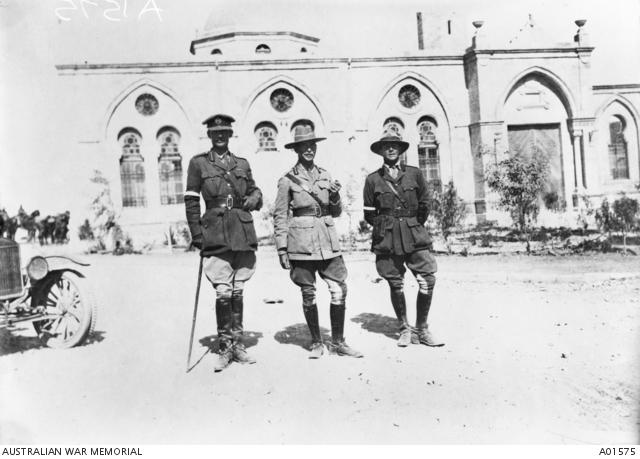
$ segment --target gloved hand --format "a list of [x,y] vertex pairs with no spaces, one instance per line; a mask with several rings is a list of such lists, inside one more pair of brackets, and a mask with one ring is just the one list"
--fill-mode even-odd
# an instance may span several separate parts
[[278,254],[281,267],[286,270],[290,270],[291,266],[290,265],[289,258],[287,252],[279,252]]
[[191,244],[195,247],[200,250],[202,250],[203,244],[203,240],[202,235],[198,235],[194,237],[193,236]]
[[260,202],[260,197],[255,195],[246,196],[244,199],[243,206],[243,210],[250,211],[257,210],[258,206]]

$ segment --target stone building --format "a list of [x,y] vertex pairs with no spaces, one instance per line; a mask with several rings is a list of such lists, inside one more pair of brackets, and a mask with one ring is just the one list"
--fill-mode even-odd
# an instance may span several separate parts
[[[86,117],[75,123],[80,127],[79,154],[95,159],[89,169],[99,169],[111,182],[114,201],[121,208],[122,222],[135,237],[152,240],[185,217],[182,203],[186,169],[190,157],[210,148],[201,121],[215,112],[229,113],[237,119],[230,149],[250,160],[257,183],[264,190],[266,208],[274,201],[277,179],[295,160],[295,155],[282,147],[290,140],[290,128],[297,119],[309,119],[327,140],[319,145],[317,163],[329,169],[342,182],[349,218],[340,219],[343,231],[361,220],[361,190],[366,174],[378,168],[381,159],[368,150],[384,129],[396,129],[412,145],[406,154],[406,162],[420,167],[434,189],[452,180],[470,209],[469,223],[502,219],[482,178],[487,165],[512,151],[548,155],[552,172],[543,197],[548,206],[540,215],[541,223],[574,226],[585,196],[595,203],[604,196],[622,192],[637,196],[640,170],[638,118],[640,83],[594,81],[591,69],[594,44],[589,42],[585,20],[577,20],[556,33],[545,33],[529,18],[516,36],[507,41],[496,41],[482,20],[465,25],[463,34],[452,30],[451,16],[412,13],[404,31],[413,37],[414,47],[396,55],[344,55],[323,49],[323,37],[260,20],[260,11],[244,12],[231,9],[211,13],[202,32],[186,43],[184,61],[94,64],[63,63],[55,66],[69,93],[73,93]],[[263,236],[270,231],[264,210],[257,225]]]

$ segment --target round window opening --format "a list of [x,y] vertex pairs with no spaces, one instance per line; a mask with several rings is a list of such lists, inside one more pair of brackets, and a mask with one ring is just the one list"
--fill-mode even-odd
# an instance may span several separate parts
[[141,114],[145,116],[149,116],[153,115],[157,112],[159,104],[157,99],[153,95],[149,94],[141,94],[136,100],[135,104],[137,111]]
[[291,108],[293,104],[294,100],[293,94],[288,90],[284,88],[280,88],[273,91],[271,95],[270,100],[272,106],[276,111],[281,112],[285,112]]
[[406,108],[413,108],[419,104],[421,98],[420,91],[415,86],[408,84],[401,88],[398,94],[398,98],[401,105]]

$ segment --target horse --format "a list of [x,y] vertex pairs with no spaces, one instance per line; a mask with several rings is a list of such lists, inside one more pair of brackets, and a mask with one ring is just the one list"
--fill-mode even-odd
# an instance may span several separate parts
[[5,233],[8,239],[15,240],[15,234],[18,228],[18,224],[17,217],[10,217],[5,208],[0,210],[0,237],[5,237]]
[[18,226],[26,230],[28,235],[27,242],[31,242],[35,241],[36,237],[36,232],[37,228],[36,217],[40,215],[40,211],[36,210],[30,214],[26,213],[22,206],[20,206],[17,217]]

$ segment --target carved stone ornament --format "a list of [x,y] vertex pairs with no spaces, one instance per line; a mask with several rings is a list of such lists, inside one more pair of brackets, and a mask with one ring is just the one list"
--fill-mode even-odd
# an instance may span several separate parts
[[294,102],[294,98],[292,93],[288,90],[284,88],[280,88],[273,91],[271,95],[270,100],[272,106],[276,111],[281,112],[285,112],[291,108]]
[[413,108],[419,104],[421,97],[419,89],[412,85],[409,84],[402,87],[398,93],[398,97],[400,104],[406,108]]
[[139,96],[136,100],[135,104],[137,111],[141,114],[145,116],[149,116],[153,115],[157,112],[159,104],[157,99],[152,95],[147,93]]

